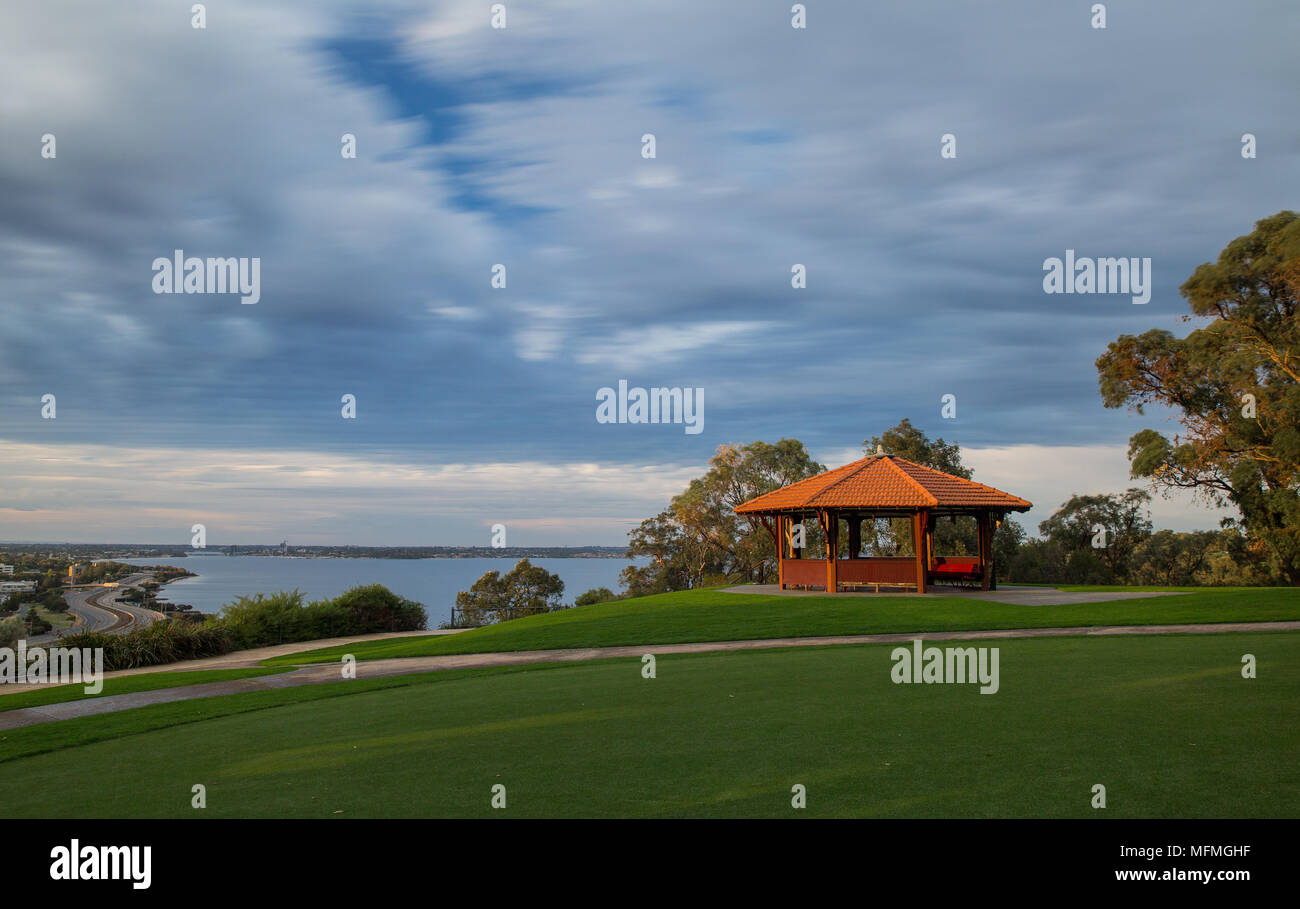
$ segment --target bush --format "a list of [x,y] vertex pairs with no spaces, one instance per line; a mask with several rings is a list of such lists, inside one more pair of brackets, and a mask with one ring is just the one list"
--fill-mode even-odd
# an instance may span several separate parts
[[[328,603],[334,608],[341,610],[348,624],[342,633],[349,634],[359,634],[386,631],[425,630],[426,616],[422,604],[402,598],[381,584],[354,587]],[[311,604],[315,607],[323,604]]]
[[299,640],[309,639],[302,594],[296,589],[268,595],[242,596],[223,608],[219,621],[232,635],[240,649]]
[[426,617],[423,606],[399,596],[377,584],[352,588],[336,598],[304,604],[300,591],[282,592],[267,596],[241,597],[223,609],[219,622],[230,630],[242,648],[339,636],[390,631],[425,630]]
[[89,631],[63,636],[58,646],[82,648],[104,648],[104,669],[113,670],[142,667],[224,654],[237,649],[233,635],[217,622],[208,622],[201,625],[183,622],[161,621],[118,635]]
[[19,640],[25,637],[25,626],[20,618],[14,616],[0,619],[0,647],[13,648]]
[[582,606],[615,600],[619,598],[618,594],[604,587],[590,589],[576,598],[574,602],[574,606]]
[[[219,655],[237,650],[272,644],[313,640],[326,637],[387,631],[424,630],[426,618],[422,605],[399,597],[379,584],[354,588],[335,598],[305,605],[299,590],[239,598],[225,607],[219,617],[198,621],[164,620],[118,635],[86,631],[61,638],[60,647],[103,648],[105,670],[132,668]],[[0,636],[5,626],[0,622]]]

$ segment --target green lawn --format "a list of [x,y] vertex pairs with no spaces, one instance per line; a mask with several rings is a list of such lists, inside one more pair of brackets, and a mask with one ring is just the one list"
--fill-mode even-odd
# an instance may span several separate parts
[[84,684],[54,685],[6,694],[0,686],[0,712],[49,704],[166,688],[240,679],[288,671],[289,667],[262,667],[241,669],[158,672],[104,679],[102,691],[97,694],[86,694]]
[[[1096,592],[1128,591],[1135,592],[1201,592],[1223,588],[1208,588],[1201,586],[1170,586],[1136,585],[1061,584],[1059,585],[1025,585],[1029,586],[1050,586],[1063,591]],[[1294,588],[1262,587],[1246,587],[1244,588],[1226,588],[1241,591],[1252,591],[1285,590]]]
[[823,596],[801,597],[727,593],[714,590],[680,592],[586,606],[521,619],[451,635],[381,640],[319,649],[267,660],[266,666],[335,661],[348,652],[360,660],[445,654],[874,633],[1128,624],[1300,620],[1300,588],[1213,588],[1167,597],[1059,606],[1022,606],[953,597],[936,598]]
[[29,611],[34,610],[38,616],[51,624],[55,628],[71,628],[75,623],[75,617],[70,614],[67,610],[59,611],[55,611],[42,606],[29,607]]
[[[1294,817],[1300,814],[1300,723],[1300,632],[1000,640],[1000,692],[982,696],[973,685],[894,685],[890,679],[892,645],[863,645],[660,657],[656,679],[643,679],[638,658],[347,682],[166,705],[0,733],[0,788],[12,816],[40,816],[54,792],[69,817],[661,816],[1084,817]],[[109,784],[92,768],[135,768],[130,785]],[[1248,651],[1258,658],[1258,679],[1241,678],[1241,656]],[[505,810],[490,809],[490,788],[499,783],[508,790]],[[789,794],[794,784],[807,786],[807,809],[793,810]],[[207,787],[207,809],[190,808],[191,786]],[[1107,786],[1107,809],[1089,807],[1096,782]]]

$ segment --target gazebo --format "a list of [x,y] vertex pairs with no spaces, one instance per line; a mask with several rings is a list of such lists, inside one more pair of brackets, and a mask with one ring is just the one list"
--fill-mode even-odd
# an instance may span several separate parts
[[[757,516],[772,536],[778,556],[779,587],[821,588],[829,592],[893,587],[925,592],[927,584],[941,580],[962,581],[989,590],[993,584],[992,531],[1009,512],[1027,512],[1033,504],[1009,493],[894,456],[877,454],[761,495],[735,508],[736,514]],[[861,523],[865,519],[909,517],[914,555],[898,557],[861,556]],[[972,516],[977,524],[978,555],[974,557],[934,557],[931,535],[939,518],[948,517]],[[791,528],[813,517],[820,525],[827,541],[825,560],[804,558],[802,549],[794,547]],[[848,558],[839,558],[840,522],[848,524]]]

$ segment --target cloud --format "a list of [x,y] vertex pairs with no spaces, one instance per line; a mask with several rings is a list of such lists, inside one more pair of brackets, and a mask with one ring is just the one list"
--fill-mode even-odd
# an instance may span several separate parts
[[643,329],[621,329],[604,338],[588,338],[586,349],[577,354],[577,362],[584,364],[611,366],[622,370],[645,369],[651,365],[680,361],[689,354],[706,351],[716,353],[720,345],[732,341],[744,343],[749,335],[775,328],[775,324],[762,322],[733,322],[711,323],[698,322],[682,326],[648,326]]
[[6,477],[6,503],[0,510],[0,540],[186,542],[193,523],[204,523],[212,545],[290,538],[302,543],[341,541],[415,545],[488,544],[491,524],[505,523],[517,545],[572,545],[622,542],[628,529],[663,508],[699,469],[694,465],[646,465],[585,462],[558,464],[524,460],[432,464],[295,450],[253,452],[237,449],[137,448],[91,445],[71,453],[64,446],[9,442],[0,449],[0,474]]
[[[703,464],[718,442],[799,437],[818,450],[848,446],[907,417],[970,448],[1116,447],[1141,426],[1167,423],[1100,407],[1093,363],[1111,339],[1157,326],[1183,332],[1178,284],[1254,221],[1291,203],[1276,194],[1293,176],[1297,156],[1288,114],[1300,67],[1285,30],[1260,26],[1290,12],[1284,0],[1255,0],[1243,16],[1166,0],[1124,10],[1102,34],[1075,8],[1026,1],[812,8],[807,30],[791,30],[786,12],[748,3],[714,16],[688,0],[556,1],[510,6],[507,29],[495,30],[479,0],[418,4],[397,0],[222,4],[202,32],[190,28],[188,10],[157,0],[61,13],[57,5],[19,0],[0,9],[0,111],[7,137],[0,164],[0,427],[20,444],[230,451],[310,451],[414,463]],[[591,396],[623,369],[644,384],[703,386],[711,399],[701,436],[596,425]],[[1125,297],[1043,296],[1040,263],[1070,247],[1085,255],[1152,256],[1156,283],[1150,305],[1135,307]],[[180,247],[191,254],[262,258],[262,301],[242,308],[234,297],[152,295],[149,262]],[[948,427],[933,418],[945,393],[958,394],[960,419]],[[1261,158],[1243,162],[1238,137],[1248,129],[1260,137]],[[33,479],[33,502],[59,497],[49,477]],[[341,394],[358,396],[358,421],[339,420]],[[59,420],[40,420],[39,399],[57,393]],[[957,135],[958,158],[940,158],[939,137]],[[791,264],[807,265],[807,289],[790,287]],[[43,134],[57,135],[58,158],[39,156]],[[508,288],[489,285],[495,263],[509,266]],[[343,133],[357,137],[357,159],[339,156]],[[657,158],[641,158],[641,135],[656,134]],[[1206,68],[1199,47],[1234,65]]]
[[[1151,491],[1146,481],[1130,478],[1126,445],[1053,446],[1027,444],[980,448],[962,447],[962,463],[972,470],[974,480],[1028,500],[1035,506],[1027,512],[1011,515],[1032,536],[1037,535],[1038,525],[1061,507],[1071,496],[1122,493],[1133,486]],[[1183,531],[1216,528],[1220,519],[1235,514],[1235,509],[1215,508],[1187,491],[1174,491],[1169,495],[1153,492],[1148,514],[1156,527]],[[861,447],[836,449],[814,454],[830,469],[865,456]]]

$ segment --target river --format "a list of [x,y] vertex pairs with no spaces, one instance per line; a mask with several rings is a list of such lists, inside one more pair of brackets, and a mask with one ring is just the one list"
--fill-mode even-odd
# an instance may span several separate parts
[[[468,589],[480,576],[493,569],[506,574],[513,566],[515,560],[486,558],[442,559],[304,558],[248,556],[200,556],[187,558],[119,559],[133,565],[174,565],[194,572],[199,576],[181,579],[165,585],[165,598],[173,603],[189,605],[205,613],[215,613],[238,596],[299,589],[307,601],[331,598],[354,586],[380,583],[401,596],[425,604],[431,630],[450,618],[457,592]],[[580,594],[594,587],[606,587],[619,593],[618,573],[630,564],[627,559],[585,558],[530,559],[560,577],[565,583],[563,602],[570,603]]]

